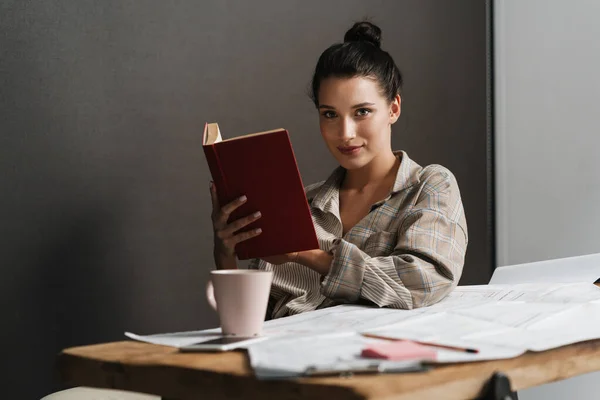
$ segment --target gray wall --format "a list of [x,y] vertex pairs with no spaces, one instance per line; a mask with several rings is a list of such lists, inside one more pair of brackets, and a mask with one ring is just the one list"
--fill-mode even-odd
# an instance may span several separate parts
[[[600,202],[600,138],[597,119],[600,93],[600,57],[598,16],[600,12],[600,2],[593,0],[564,1],[560,0],[508,0],[495,2],[496,113],[498,262],[500,266],[600,252],[600,214],[597,207]],[[580,377],[519,392],[521,400],[598,399],[600,372]]]
[[354,21],[368,15],[384,29],[384,47],[391,52],[404,72],[406,82],[403,115],[394,129],[394,147],[405,149],[419,163],[441,163],[455,172],[462,190],[471,237],[463,283],[487,282],[491,272],[487,208],[485,3],[477,0],[455,2],[425,1],[222,1],[4,1],[0,5],[0,246],[2,277],[0,281],[3,351],[9,370],[1,372],[3,393],[6,398],[35,399],[57,388],[53,375],[55,353],[67,346],[123,339],[123,330],[146,333],[209,328],[218,323],[202,296],[209,269],[213,269],[208,170],[201,149],[201,130],[205,121],[218,121],[226,137],[281,126],[289,128],[305,184],[324,179],[335,165],[319,137],[317,114],[305,93],[318,55],[330,44],[339,40]]

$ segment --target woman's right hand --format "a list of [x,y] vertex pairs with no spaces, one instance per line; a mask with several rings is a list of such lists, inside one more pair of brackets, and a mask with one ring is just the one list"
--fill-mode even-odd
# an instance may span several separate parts
[[247,198],[243,196],[221,207],[218,200],[215,185],[212,181],[210,186],[212,205],[212,219],[214,235],[214,250],[215,260],[219,268],[227,267],[231,260],[235,260],[235,245],[241,242],[260,235],[261,229],[259,228],[235,234],[236,232],[262,217],[260,211],[245,217],[243,217],[229,223],[228,222],[231,213],[246,202]]

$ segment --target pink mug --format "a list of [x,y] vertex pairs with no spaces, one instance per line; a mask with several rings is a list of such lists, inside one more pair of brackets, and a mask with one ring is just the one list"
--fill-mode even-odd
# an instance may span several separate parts
[[271,271],[240,269],[210,270],[211,277],[206,289],[207,299],[212,308],[216,310],[219,317],[222,333],[226,335],[246,337],[258,336],[262,334],[262,329],[266,313],[273,273]]

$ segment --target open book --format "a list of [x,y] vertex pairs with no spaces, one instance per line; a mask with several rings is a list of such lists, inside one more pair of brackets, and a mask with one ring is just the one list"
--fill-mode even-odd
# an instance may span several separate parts
[[319,248],[318,242],[304,188],[287,129],[276,129],[223,140],[217,123],[206,123],[203,138],[203,148],[212,177],[217,189],[217,196],[222,206],[243,195],[247,195],[247,202],[232,213],[230,221],[261,211],[262,217],[242,230],[261,228],[263,232],[256,237],[240,243],[236,247],[236,253],[239,260],[264,257],[292,252]]

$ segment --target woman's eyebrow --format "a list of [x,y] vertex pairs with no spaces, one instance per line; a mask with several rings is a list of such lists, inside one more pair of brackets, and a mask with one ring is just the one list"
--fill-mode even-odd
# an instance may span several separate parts
[[[364,103],[360,103],[353,106],[350,108],[358,108],[366,106],[374,106],[375,104],[376,103],[368,102],[362,102]],[[323,104],[318,106],[319,109],[335,109],[335,107]]]
[[354,108],[358,108],[367,106],[371,106],[375,105],[375,103],[367,102],[363,102],[355,105],[351,107]]

